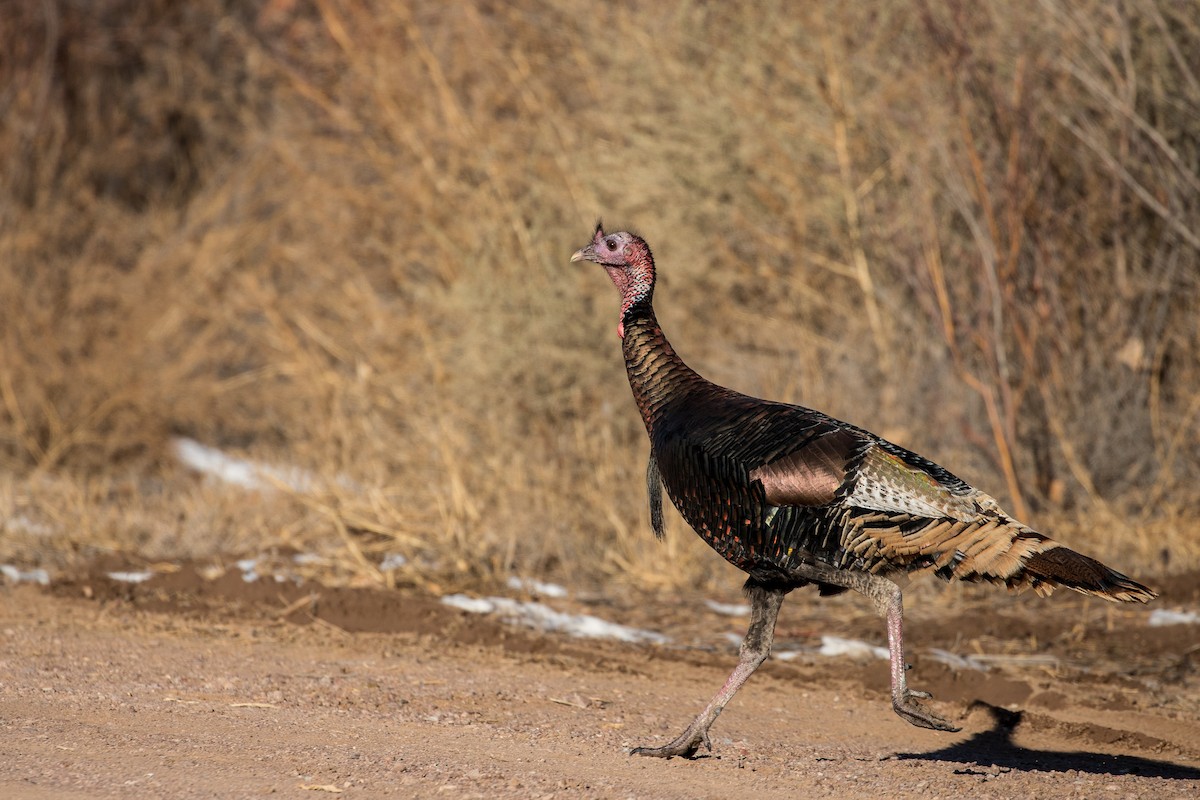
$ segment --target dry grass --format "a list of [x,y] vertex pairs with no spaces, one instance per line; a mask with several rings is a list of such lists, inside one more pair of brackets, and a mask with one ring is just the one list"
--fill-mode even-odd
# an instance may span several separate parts
[[[603,580],[665,589],[729,576],[676,519],[664,548],[649,535],[643,493],[644,434],[628,396],[614,334],[616,300],[603,275],[565,263],[598,215],[647,235],[661,262],[660,317],[687,359],[712,378],[748,391],[808,403],[895,437],[997,493],[1040,525],[1068,527],[1071,541],[1140,568],[1195,566],[1200,433],[1200,241],[1191,225],[1200,210],[1200,12],[1187,2],[1028,2],[988,7],[946,0],[907,4],[730,5],[549,2],[426,4],[273,1],[257,11],[221,1],[44,3],[9,8],[0,70],[0,458],[0,558],[57,565],[111,548],[158,559],[291,547],[330,554],[359,580],[388,581],[372,565],[396,550],[415,558],[411,573],[470,583],[519,571],[585,584]],[[314,473],[310,490],[251,493],[207,483],[175,465],[168,442],[173,434]]]

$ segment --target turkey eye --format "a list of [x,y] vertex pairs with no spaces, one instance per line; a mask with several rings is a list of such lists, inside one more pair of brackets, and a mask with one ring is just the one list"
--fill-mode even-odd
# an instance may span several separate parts
[[609,249],[613,250],[617,249],[616,242],[615,238],[606,240],[606,244]]

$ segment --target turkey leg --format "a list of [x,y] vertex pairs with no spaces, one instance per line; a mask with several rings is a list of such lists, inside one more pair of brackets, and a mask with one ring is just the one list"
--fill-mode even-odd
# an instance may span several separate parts
[[904,656],[903,635],[903,615],[902,592],[899,587],[884,579],[870,576],[883,585],[873,588],[875,593],[870,594],[881,616],[885,616],[889,643],[892,703],[895,711],[901,718],[913,725],[941,731],[955,732],[961,729],[920,706],[915,699],[931,699],[929,692],[911,690],[907,687],[906,674],[908,666]]
[[772,646],[775,624],[786,592],[778,589],[769,589],[751,581],[745,586],[751,605],[751,621],[746,635],[740,647],[738,663],[721,688],[706,707],[681,734],[668,744],[658,747],[638,747],[631,750],[631,754],[661,757],[681,756],[689,758],[693,757],[701,745],[711,752],[711,743],[707,732],[727,703],[750,676],[766,659]]
[[838,569],[824,565],[806,564],[792,569],[793,573],[807,579],[852,589],[871,599],[879,615],[885,618],[888,635],[892,702],[895,712],[904,720],[915,726],[944,731],[953,732],[961,729],[919,705],[916,699],[932,699],[929,692],[910,690],[907,685],[906,673],[908,668],[904,653],[903,630],[903,600],[901,588],[892,581],[877,575]]

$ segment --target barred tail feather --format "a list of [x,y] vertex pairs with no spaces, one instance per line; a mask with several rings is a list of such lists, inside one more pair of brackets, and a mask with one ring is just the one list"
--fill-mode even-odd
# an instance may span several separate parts
[[1143,585],[1093,559],[1062,546],[1058,546],[1033,555],[1025,562],[1017,583],[1027,583],[1037,589],[1043,586],[1061,586],[1078,592],[1116,601],[1145,603],[1157,597],[1157,593]]
[[1114,601],[1149,602],[1157,593],[1091,558],[1067,548],[1003,514],[977,517],[973,520],[931,519],[865,510],[852,518],[851,533],[844,541],[847,555],[870,564],[870,571],[915,573],[931,569],[935,575],[945,580],[998,583],[1017,590],[1031,588],[1041,595],[1049,595],[1057,586]]

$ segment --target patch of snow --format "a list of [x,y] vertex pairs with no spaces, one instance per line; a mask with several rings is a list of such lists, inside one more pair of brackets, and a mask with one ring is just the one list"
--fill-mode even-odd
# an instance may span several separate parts
[[153,573],[149,571],[116,571],[107,573],[107,577],[115,581],[129,583],[141,583],[153,577]]
[[840,637],[828,635],[822,635],[821,640],[821,645],[816,652],[821,655],[828,656],[848,656],[856,658],[871,657],[889,659],[889,652],[887,648],[874,646],[860,640],[847,639]]
[[[1060,660],[1055,656],[1047,654],[1033,654],[1029,655],[1013,654],[980,654],[971,656],[971,659],[981,664],[998,664],[1028,666],[1037,665],[1057,668],[1060,664]],[[1084,667],[1076,666],[1075,669],[1087,671]]]
[[321,564],[325,562],[325,558],[316,554],[308,553],[297,553],[292,558],[293,563],[298,565]]
[[723,638],[729,643],[735,647],[740,647],[744,637],[732,632],[727,632],[723,634]]
[[496,609],[495,605],[489,600],[482,598],[471,598],[465,595],[457,594],[442,597],[440,602],[470,613],[486,614],[493,613]]
[[235,457],[186,437],[177,437],[172,440],[172,446],[177,457],[185,466],[229,484],[255,490],[270,490],[277,484],[281,484],[295,491],[306,491],[312,488],[315,482],[313,475],[298,468],[284,468]]
[[1156,609],[1150,613],[1148,624],[1155,627],[1185,624],[1200,624],[1200,614],[1195,612],[1181,611],[1176,611],[1164,609]]
[[256,568],[259,558],[239,559],[235,564],[242,573],[243,582],[251,583],[257,581],[259,577]]
[[[786,661],[807,655],[817,655],[829,657],[874,658],[888,659],[890,657],[887,648],[874,646],[860,640],[849,639],[830,635],[822,635],[820,647],[800,647],[796,649],[772,651],[771,657],[780,660]],[[733,635],[728,634],[732,642]]]
[[748,616],[751,610],[749,604],[728,604],[706,599],[704,604],[712,611],[719,614],[731,616]]
[[48,573],[45,569],[37,568],[30,570],[22,570],[14,566],[7,564],[0,564],[0,573],[9,581],[13,583],[32,582],[42,585],[49,585],[49,577]]
[[557,584],[542,582],[535,579],[510,576],[505,584],[511,589],[528,592],[550,598],[564,598],[568,596],[567,589]]
[[944,664],[954,669],[972,669],[980,671],[988,671],[989,667],[975,656],[963,656],[938,648],[930,648],[925,652],[934,660]]
[[379,569],[385,572],[397,569],[407,564],[408,560],[404,555],[397,553],[393,553],[387,555],[379,565]]
[[502,597],[470,598],[463,595],[449,595],[440,599],[443,603],[473,613],[489,613],[498,615],[507,622],[545,631],[557,631],[581,638],[606,638],[629,642],[667,643],[670,639],[662,634],[613,623],[590,615],[563,613],[537,602],[524,602]]

